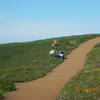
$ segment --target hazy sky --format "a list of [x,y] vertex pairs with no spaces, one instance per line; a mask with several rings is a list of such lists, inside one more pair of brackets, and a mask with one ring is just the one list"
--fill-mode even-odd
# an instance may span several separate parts
[[100,0],[0,0],[0,43],[14,42],[17,41],[30,41],[34,40],[47,38],[49,37],[62,36],[76,34],[98,33],[100,33]]

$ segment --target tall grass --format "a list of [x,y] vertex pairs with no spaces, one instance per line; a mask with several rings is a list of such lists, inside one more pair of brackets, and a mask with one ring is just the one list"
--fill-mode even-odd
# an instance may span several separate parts
[[[44,76],[49,72],[53,70],[56,66],[63,62],[63,60],[51,57],[48,52],[50,51],[48,50],[54,49],[51,46],[52,40],[55,40],[53,39],[48,39],[46,40],[42,40],[31,42],[20,43],[2,44],[0,46],[0,95],[2,95],[6,92],[16,90],[15,85],[12,83],[19,82],[30,81]],[[56,38],[59,42],[60,44],[59,49],[63,49],[65,51],[65,55],[67,55],[75,48],[81,43],[90,39],[94,38],[99,35],[84,35],[80,36],[76,36],[66,37]]]

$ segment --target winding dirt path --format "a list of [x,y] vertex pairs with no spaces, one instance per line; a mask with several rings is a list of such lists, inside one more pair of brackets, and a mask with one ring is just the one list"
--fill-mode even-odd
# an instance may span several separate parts
[[86,59],[86,55],[93,47],[96,43],[100,42],[100,37],[97,37],[97,38],[89,40],[89,41],[82,43],[79,47],[72,51],[72,52],[68,57],[68,59],[67,59],[61,64],[51,72],[47,74],[48,75],[44,77],[30,82],[21,83],[17,84],[17,86],[18,90],[14,92],[8,93],[6,97],[6,100],[55,100],[61,89],[62,88],[64,87],[65,83],[66,83],[79,71],[84,67],[85,59]]

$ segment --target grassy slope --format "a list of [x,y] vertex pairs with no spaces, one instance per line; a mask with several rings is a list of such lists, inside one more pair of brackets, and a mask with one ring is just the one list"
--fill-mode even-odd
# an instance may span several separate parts
[[87,55],[86,67],[73,78],[71,79],[73,80],[69,81],[69,83],[65,85],[65,86],[62,90],[62,92],[61,92],[58,100],[100,100],[100,42],[99,44],[95,46],[93,50],[89,53]]
[[[0,95],[4,94],[6,92],[15,90],[14,82],[20,82],[33,80],[41,77],[45,75],[47,74],[45,73],[52,71],[52,69],[56,67],[56,66],[62,62],[62,61],[63,60],[50,57],[48,53],[51,48],[51,41],[54,39],[49,39],[45,40],[41,40],[33,42],[19,43],[5,44],[1,44],[0,47]],[[89,39],[96,37],[98,35],[86,35],[82,36],[77,36],[67,37],[57,38],[61,45],[59,48],[63,48],[67,56],[74,48],[75,48],[81,43]]]

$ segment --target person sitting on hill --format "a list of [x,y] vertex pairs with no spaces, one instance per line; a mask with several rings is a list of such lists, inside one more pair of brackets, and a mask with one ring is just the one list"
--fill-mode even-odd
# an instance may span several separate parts
[[59,42],[56,40],[55,39],[52,43],[52,48],[53,46],[56,51],[59,45]]

